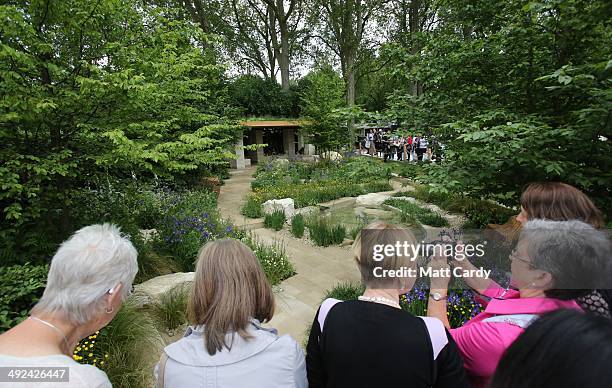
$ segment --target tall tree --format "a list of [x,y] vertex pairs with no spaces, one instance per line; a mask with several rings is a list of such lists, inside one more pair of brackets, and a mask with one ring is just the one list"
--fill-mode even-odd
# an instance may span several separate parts
[[319,21],[320,33],[315,35],[339,58],[342,74],[346,87],[346,99],[349,107],[355,105],[355,94],[356,76],[359,65],[359,51],[369,42],[365,42],[367,36],[369,24],[377,13],[387,1],[381,0],[314,0],[311,12],[312,22]]
[[[285,12],[285,1],[281,0],[263,0],[273,12],[273,19],[270,20],[269,27],[272,39],[281,73],[281,83],[283,91],[289,91],[290,74],[289,70],[290,64],[290,43],[291,35],[295,35],[298,24],[296,18],[292,18],[296,9],[300,7],[302,1],[296,0],[289,0],[287,9]],[[276,24],[278,24],[278,35],[277,33]]]
[[242,65],[246,64],[255,68],[267,79],[275,80],[277,72],[277,59],[278,51],[275,44],[276,34],[274,21],[275,16],[272,7],[258,0],[227,0],[232,14],[225,16],[225,21],[233,30],[232,38],[227,41],[229,50],[236,56]]

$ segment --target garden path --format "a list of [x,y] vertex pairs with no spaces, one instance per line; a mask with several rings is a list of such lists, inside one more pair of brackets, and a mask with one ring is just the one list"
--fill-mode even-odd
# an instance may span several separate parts
[[[263,219],[249,219],[240,213],[247,195],[251,190],[251,184],[256,167],[252,166],[246,169],[231,171],[231,176],[221,188],[218,200],[218,207],[222,217],[230,220],[237,227],[250,230],[260,242],[270,245],[281,241],[297,274],[275,287],[276,305],[276,312],[269,326],[278,329],[279,334],[289,334],[300,343],[304,343],[304,338],[313,320],[316,310],[327,292],[340,282],[360,282],[360,276],[353,259],[350,246],[340,246],[320,247],[312,245],[308,240],[295,238],[285,230],[277,232],[263,227]],[[377,194],[388,195],[400,191],[409,191],[414,189],[405,178],[394,177],[389,180],[393,190]],[[462,220],[460,216],[450,214],[431,204],[415,200],[418,205],[428,207],[445,217],[453,227],[460,224]],[[435,236],[440,229],[424,226],[428,234]],[[328,206],[347,200],[345,197],[323,204]]]
[[231,176],[222,187],[218,201],[218,207],[223,217],[231,219],[234,225],[248,229],[262,242],[269,244],[279,241],[284,245],[287,253],[296,270],[296,275],[284,281],[275,289],[275,293],[277,305],[275,314],[269,326],[277,328],[280,334],[289,334],[301,344],[306,332],[312,322],[315,313],[326,292],[338,283],[343,282],[359,282],[359,274],[352,257],[349,247],[334,246],[328,247],[318,247],[308,244],[304,239],[297,239],[282,233],[263,228],[263,223],[261,219],[247,219],[240,212],[246,196],[250,190],[250,183],[256,168],[252,167],[242,170],[235,170],[231,172]]

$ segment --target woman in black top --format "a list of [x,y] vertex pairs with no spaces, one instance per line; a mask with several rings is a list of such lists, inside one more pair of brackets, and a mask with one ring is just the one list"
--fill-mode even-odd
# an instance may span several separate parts
[[360,300],[343,302],[333,299],[325,300],[317,312],[312,327],[307,347],[306,363],[310,388],[359,388],[410,387],[414,388],[437,387],[468,387],[461,358],[454,342],[439,320],[430,318],[419,318],[399,308],[399,295],[406,292],[413,286],[415,278],[407,276],[402,278],[378,277],[382,270],[391,270],[401,268],[415,268],[415,263],[404,256],[387,256],[382,260],[374,260],[371,253],[374,244],[394,244],[398,241],[406,241],[410,244],[416,244],[416,240],[410,232],[384,223],[374,223],[365,228],[359,235],[354,244],[354,253],[366,290]]

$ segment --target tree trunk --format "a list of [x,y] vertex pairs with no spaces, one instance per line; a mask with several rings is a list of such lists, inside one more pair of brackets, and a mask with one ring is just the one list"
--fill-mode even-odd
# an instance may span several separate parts
[[[355,88],[356,84],[355,75],[355,59],[353,54],[351,53],[347,59],[347,69],[346,92],[347,104],[350,109],[355,105]],[[352,147],[354,143],[354,133],[355,119],[351,114],[348,124],[347,132],[349,141],[348,142],[349,147]]]
[[347,104],[349,108],[355,105],[355,83],[356,85],[355,78],[355,60],[354,56],[351,52],[347,57],[346,64],[347,62],[346,69],[346,98]]
[[289,63],[289,34],[287,24],[285,20],[283,23],[280,23],[280,31],[281,47],[279,59],[279,65],[281,72],[281,83],[283,91],[289,91],[290,84]]
[[[419,14],[420,0],[412,0],[410,4],[409,13],[409,26],[411,38],[411,53],[414,55],[418,55],[420,52],[420,46],[417,39],[415,39],[415,35],[420,32],[420,25]],[[411,85],[411,94],[415,96],[419,96],[419,91],[421,88],[419,84],[419,81],[415,79]]]

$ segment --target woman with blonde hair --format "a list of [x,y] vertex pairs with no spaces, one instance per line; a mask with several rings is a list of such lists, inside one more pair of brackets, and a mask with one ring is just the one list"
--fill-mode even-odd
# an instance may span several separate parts
[[188,311],[190,326],[182,339],[166,347],[155,370],[157,386],[170,388],[179,387],[204,386],[214,388],[307,388],[304,356],[297,343],[288,335],[278,336],[276,330],[264,328],[261,324],[271,319],[274,311],[274,298],[271,288],[253,251],[241,242],[231,239],[222,239],[207,243],[201,250],[198,256],[194,281],[189,298]]
[[409,230],[381,222],[376,222],[369,225],[360,232],[353,245],[354,256],[366,289],[363,295],[356,300],[342,301],[330,298],[324,301],[315,315],[307,347],[307,369],[310,388],[359,388],[403,386],[418,387],[467,387],[467,382],[457,347],[439,319],[418,317],[400,308],[399,295],[407,292],[414,286],[418,257],[405,254],[418,246],[416,239]]

